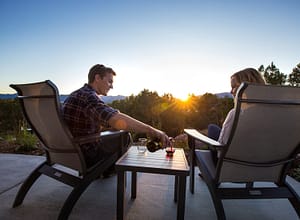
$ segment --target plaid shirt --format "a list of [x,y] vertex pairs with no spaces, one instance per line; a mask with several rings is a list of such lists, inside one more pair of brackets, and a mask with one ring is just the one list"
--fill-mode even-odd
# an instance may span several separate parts
[[86,83],[83,87],[71,93],[65,101],[63,105],[63,110],[64,118],[70,130],[74,137],[78,137],[98,133],[101,131],[101,127],[109,127],[108,122],[109,119],[119,111],[105,104],[97,94],[94,89],[87,84]]

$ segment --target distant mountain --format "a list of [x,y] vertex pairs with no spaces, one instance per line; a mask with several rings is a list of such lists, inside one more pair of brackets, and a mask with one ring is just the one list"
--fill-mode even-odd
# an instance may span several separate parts
[[[105,104],[106,103],[111,103],[116,100],[121,100],[126,98],[126,96],[119,95],[117,96],[103,96],[101,97]],[[64,100],[69,96],[67,95],[60,95],[60,101],[63,102],[64,102]]]
[[[110,103],[116,100],[121,100],[126,98],[126,96],[119,95],[117,96],[102,96],[102,100],[106,103]],[[14,99],[18,96],[15,94],[0,94],[0,99]],[[60,95],[60,102],[64,102],[64,100],[69,96],[67,95]]]
[[0,99],[14,99],[18,96],[16,94],[0,94]]
[[126,98],[126,96],[118,95],[116,96],[102,96],[102,100],[106,103],[112,103],[114,101],[118,100],[122,100]]
[[232,94],[228,92],[224,92],[222,93],[216,93],[215,95],[219,98],[233,98]]

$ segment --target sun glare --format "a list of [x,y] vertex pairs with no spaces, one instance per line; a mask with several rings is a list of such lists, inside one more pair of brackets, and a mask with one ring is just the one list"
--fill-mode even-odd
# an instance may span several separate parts
[[189,94],[184,94],[176,97],[181,100],[183,102],[187,102],[189,100],[190,96]]
[[176,107],[179,109],[186,110],[190,108],[191,106],[192,108],[193,102],[191,102],[191,95],[187,95],[185,96],[181,96],[181,98],[179,98],[180,96],[175,97],[179,100],[176,103]]

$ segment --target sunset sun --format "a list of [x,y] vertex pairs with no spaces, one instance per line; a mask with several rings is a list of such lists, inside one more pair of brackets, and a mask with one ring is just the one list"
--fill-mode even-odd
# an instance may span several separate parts
[[190,96],[190,94],[184,93],[180,94],[174,96],[183,102],[187,102],[189,100]]
[[179,97],[180,100],[184,102],[187,102],[189,99],[189,95],[184,95],[186,96]]

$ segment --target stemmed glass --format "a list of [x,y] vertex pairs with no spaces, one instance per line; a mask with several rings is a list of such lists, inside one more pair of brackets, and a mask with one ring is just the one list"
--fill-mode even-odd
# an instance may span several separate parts
[[170,138],[170,147],[167,147],[166,150],[167,156],[171,156],[169,157],[173,156],[174,152],[175,152],[175,148],[173,146],[175,142],[176,141],[172,138]]

